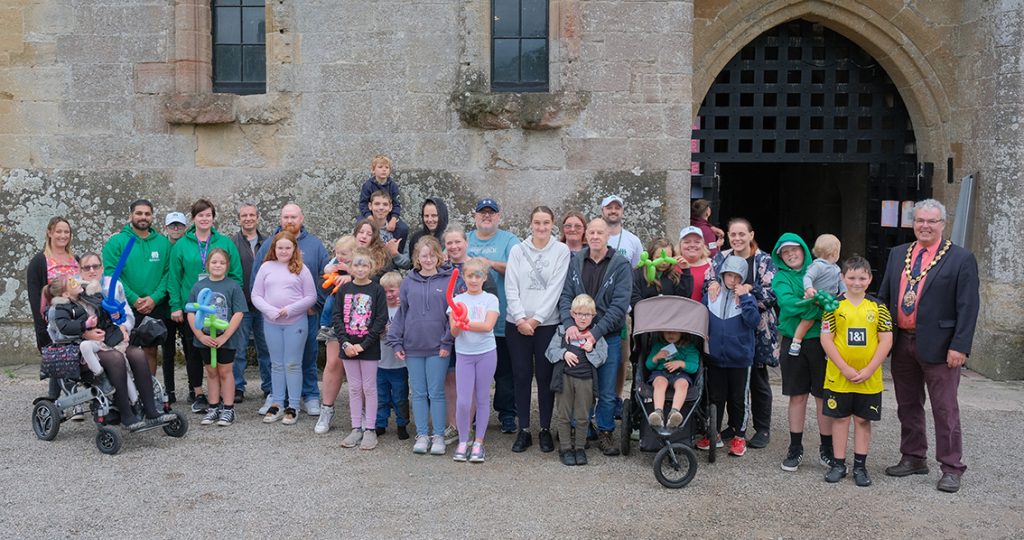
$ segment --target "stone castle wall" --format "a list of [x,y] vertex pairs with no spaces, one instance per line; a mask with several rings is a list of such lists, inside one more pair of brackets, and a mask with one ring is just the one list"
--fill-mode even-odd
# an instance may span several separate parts
[[702,99],[718,71],[748,41],[777,24],[797,18],[821,22],[870,51],[898,85],[914,124],[920,160],[935,163],[934,193],[955,212],[960,186],[946,183],[946,158],[953,158],[953,178],[978,173],[977,215],[971,240],[981,268],[983,304],[972,367],[997,378],[1022,378],[1024,367],[1015,359],[1024,348],[1024,336],[1014,323],[1021,318],[1024,248],[1017,238],[1024,216],[1024,185],[1019,170],[1024,157],[1021,117],[1024,112],[1024,5],[1018,0],[975,2],[920,2],[909,0],[778,0],[614,1],[550,0],[551,92],[542,95],[489,93],[489,0],[267,0],[267,94],[242,97],[211,93],[208,0],[7,0],[0,11],[0,249],[0,346],[30,352],[32,342],[23,279],[27,259],[39,249],[45,223],[51,215],[66,214],[74,224],[77,249],[94,249],[126,220],[128,201],[142,194],[155,200],[159,215],[206,195],[219,204],[222,228],[232,232],[233,206],[244,199],[258,202],[267,229],[281,204],[292,199],[305,207],[309,227],[326,240],[346,232],[353,221],[358,186],[367,175],[370,156],[383,152],[394,158],[407,215],[415,215],[424,196],[441,195],[453,204],[453,220],[468,222],[471,202],[482,196],[495,196],[506,208],[506,225],[522,234],[527,210],[538,204],[596,212],[599,198],[615,191],[627,199],[628,226],[645,237],[677,231],[687,217],[690,125]]
[[218,226],[233,232],[233,207],[242,200],[256,201],[263,213],[263,228],[272,228],[278,208],[292,199],[304,207],[309,227],[327,241],[352,229],[360,183],[368,177],[370,157],[381,152],[393,157],[407,215],[417,225],[419,204],[427,195],[447,198],[455,221],[470,222],[471,205],[478,197],[492,196],[504,204],[506,225],[523,234],[528,209],[540,204],[595,213],[601,197],[616,192],[627,200],[628,226],[645,238],[678,228],[688,217],[692,3],[688,2],[600,2],[552,0],[550,23],[552,75],[550,94],[513,96],[489,93],[489,0],[315,0],[267,2],[267,94],[243,97],[210,94],[209,2],[202,0],[11,0],[0,7],[0,248],[0,348],[33,350],[23,272],[30,257],[40,249],[47,219],[63,213],[72,221],[76,250],[95,249],[127,220],[127,203],[142,195],[154,200],[159,218],[205,195],[219,205]]

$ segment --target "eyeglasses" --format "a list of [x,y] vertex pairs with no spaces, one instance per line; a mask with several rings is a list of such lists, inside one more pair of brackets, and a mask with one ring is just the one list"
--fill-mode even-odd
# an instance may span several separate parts
[[573,317],[587,318],[591,318],[597,315],[594,313],[588,313],[570,312]]
[[566,223],[562,225],[563,229],[582,229],[585,227],[581,224],[578,224]]
[[168,228],[171,229],[184,229],[186,226],[184,224],[178,223],[173,223],[165,226]]
[[919,225],[928,225],[933,226],[939,224],[945,220],[939,219],[914,219],[914,224]]
[[93,271],[97,270],[102,269],[103,266],[100,264],[96,264],[94,265],[90,265],[80,266],[81,270],[87,271]]

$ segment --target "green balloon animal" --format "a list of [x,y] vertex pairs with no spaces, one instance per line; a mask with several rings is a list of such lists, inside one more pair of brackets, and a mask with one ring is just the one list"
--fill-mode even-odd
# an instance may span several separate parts
[[[226,331],[230,326],[229,322],[219,318],[213,314],[209,314],[204,321],[204,326],[209,329],[211,338],[216,339],[218,332]],[[217,366],[217,348],[210,348],[211,363],[211,367],[215,369]]]
[[833,295],[826,291],[818,290],[815,295],[810,298],[801,300],[796,303],[797,306],[804,306],[812,304],[819,305],[825,312],[835,311],[839,306],[839,301]]
[[637,268],[645,268],[645,274],[648,282],[651,282],[655,280],[657,275],[657,266],[664,264],[670,265],[675,265],[677,260],[667,255],[666,249],[661,249],[661,255],[657,258],[652,260],[646,251],[642,251]]

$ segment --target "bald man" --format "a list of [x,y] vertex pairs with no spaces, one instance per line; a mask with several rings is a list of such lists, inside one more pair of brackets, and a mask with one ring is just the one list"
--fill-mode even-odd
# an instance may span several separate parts
[[[615,428],[614,409],[616,394],[616,382],[621,360],[620,337],[632,294],[632,275],[629,261],[608,246],[609,226],[603,218],[596,218],[588,224],[585,236],[587,245],[571,259],[559,303],[560,318],[567,329],[566,336],[572,340],[582,337],[595,342],[603,336],[608,346],[608,360],[597,369],[598,399],[595,415],[598,432],[598,446],[605,456],[614,456],[620,453],[619,445],[612,436]],[[570,312],[572,302],[579,294],[587,294],[595,300],[597,311],[590,330],[580,335]]]
[[[316,338],[319,328],[319,317],[326,299],[326,291],[320,287],[323,270],[330,258],[323,242],[304,227],[304,214],[298,204],[288,203],[281,209],[279,225],[270,238],[285,230],[296,236],[304,264],[309,270],[317,282],[318,299],[316,305],[307,312],[308,330],[302,365],[303,375],[302,399],[307,413],[312,416],[318,416],[320,412],[320,396],[317,366],[318,346]],[[271,405],[270,391],[271,387],[269,353],[259,358],[261,385],[266,397],[265,404],[257,411],[264,416]],[[273,242],[264,242],[255,258],[249,281],[250,292],[254,279]],[[260,355],[267,350],[264,342]],[[264,332],[260,331],[257,335],[262,336]],[[258,324],[262,324],[261,317]]]

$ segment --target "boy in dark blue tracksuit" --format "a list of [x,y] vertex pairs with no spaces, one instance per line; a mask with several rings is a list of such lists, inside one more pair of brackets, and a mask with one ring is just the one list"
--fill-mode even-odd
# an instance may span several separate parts
[[754,353],[755,331],[761,318],[755,300],[751,292],[751,285],[745,283],[748,266],[745,260],[736,256],[730,256],[722,263],[719,278],[724,286],[715,300],[705,295],[704,301],[710,311],[709,326],[709,342],[710,356],[707,365],[707,373],[709,400],[717,406],[716,440],[713,444],[707,436],[697,444],[699,449],[708,449],[710,444],[723,445],[719,433],[721,429],[723,410],[727,406],[730,426],[736,435],[730,442],[729,454],[735,456],[743,456],[746,450],[745,430],[747,417],[750,374]]

